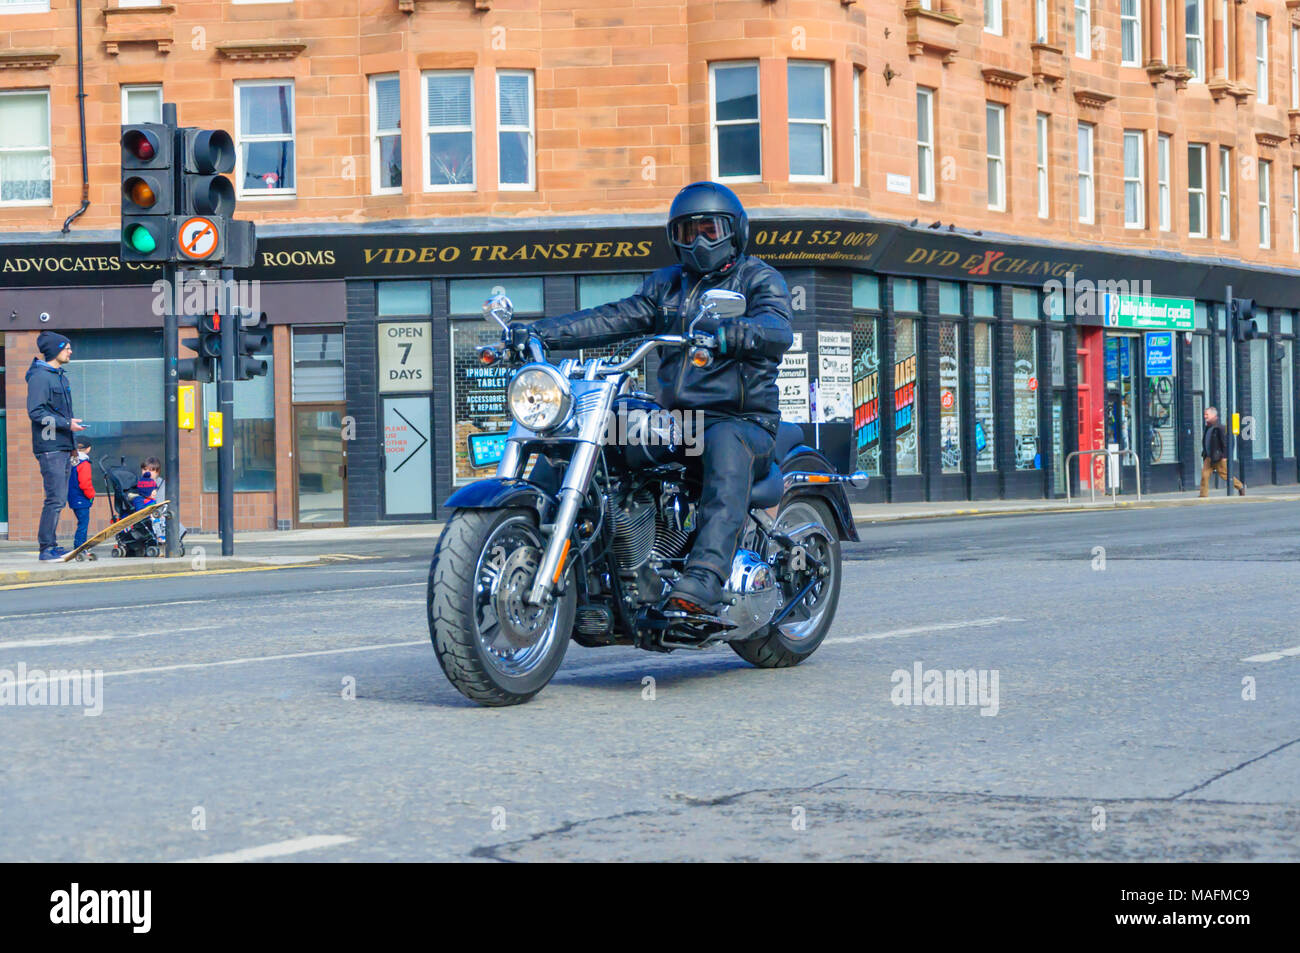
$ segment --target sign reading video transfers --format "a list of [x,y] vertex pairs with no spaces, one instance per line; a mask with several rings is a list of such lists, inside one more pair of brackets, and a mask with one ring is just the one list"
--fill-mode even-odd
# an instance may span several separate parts
[[1106,327],[1181,331],[1195,330],[1194,298],[1140,297],[1106,294]]

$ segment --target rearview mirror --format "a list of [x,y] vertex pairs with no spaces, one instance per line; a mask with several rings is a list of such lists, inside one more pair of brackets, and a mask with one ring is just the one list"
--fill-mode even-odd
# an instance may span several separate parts
[[507,328],[510,320],[513,316],[513,304],[510,298],[504,294],[496,294],[486,300],[483,306],[485,316],[495,321],[503,330]]
[[688,334],[693,334],[695,326],[700,320],[706,317],[721,320],[743,316],[747,309],[747,299],[741,293],[724,289],[710,289],[702,295],[698,311],[688,330]]
[[720,319],[740,317],[744,315],[747,309],[747,299],[741,293],[724,289],[710,289],[703,294],[700,306],[701,310],[704,314],[715,316]]

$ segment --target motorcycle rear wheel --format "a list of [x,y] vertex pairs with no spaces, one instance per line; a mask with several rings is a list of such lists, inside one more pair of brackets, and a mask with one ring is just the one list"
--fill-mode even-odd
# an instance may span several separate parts
[[[531,699],[547,685],[564,658],[574,621],[576,595],[572,580],[539,617],[518,598],[531,580],[528,561],[517,556],[523,550],[543,550],[545,542],[533,513],[522,509],[500,510],[459,510],[448,520],[432,557],[427,590],[428,624],[435,655],[449,681],[465,696],[483,706],[498,707],[520,704]],[[516,620],[500,618],[503,606]]]
[[825,529],[830,542],[829,547],[820,547],[811,554],[829,565],[830,574],[803,599],[803,604],[781,623],[769,626],[751,639],[728,643],[737,655],[756,667],[767,668],[791,667],[807,659],[819,647],[833,623],[840,593],[842,570],[840,546],[835,522],[827,505],[819,500],[807,497],[797,497],[782,503],[775,522],[777,527],[787,531],[810,522],[818,523]]

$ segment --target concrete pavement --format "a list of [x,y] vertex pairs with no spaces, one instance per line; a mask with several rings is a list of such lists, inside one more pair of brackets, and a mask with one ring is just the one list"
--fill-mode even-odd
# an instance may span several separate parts
[[[140,558],[123,560],[109,558],[110,543],[95,549],[101,558],[95,562],[39,563],[32,543],[0,541],[0,587],[59,580],[176,573],[203,568],[210,570],[306,565],[318,561],[319,556],[363,554],[382,556],[388,547],[423,543],[430,554],[443,525],[442,521],[385,525],[279,531],[244,531],[237,534],[235,557],[220,557],[220,538],[214,534],[188,534],[188,556],[176,560]],[[852,504],[853,517],[858,524],[877,524],[897,521],[1062,513],[1106,512],[1121,509],[1145,509],[1175,506],[1240,505],[1263,502],[1300,503],[1300,487],[1264,487],[1243,497],[1215,493],[1202,501],[1195,491],[1147,495],[1140,501],[1122,496],[1117,504],[1099,498],[1095,503],[1085,500],[1009,500]]]
[[[864,526],[864,542],[845,546],[846,587],[829,641],[804,666],[768,671],[750,668],[726,649],[667,655],[572,645],[555,681],[529,705],[497,711],[477,708],[448,686],[429,648],[424,599],[428,539],[384,541],[372,557],[275,572],[207,574],[0,593],[0,670],[102,672],[102,713],[88,718],[76,706],[0,706],[0,860],[185,860],[228,854],[291,860],[787,859],[992,860],[1300,860],[1300,653],[1294,626],[1300,509],[1284,501],[1246,506],[1186,506],[976,519],[898,521]],[[916,668],[999,674],[997,706],[900,696],[901,679]]]

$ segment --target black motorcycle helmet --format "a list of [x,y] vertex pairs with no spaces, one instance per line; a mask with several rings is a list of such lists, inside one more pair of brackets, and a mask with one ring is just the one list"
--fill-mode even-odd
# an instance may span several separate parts
[[748,237],[748,217],[743,205],[733,191],[722,185],[709,181],[701,181],[686,186],[675,197],[670,207],[667,226],[668,240],[682,266],[688,271],[700,277],[727,273],[746,249]]

